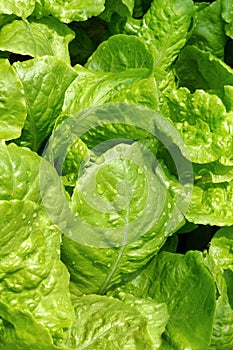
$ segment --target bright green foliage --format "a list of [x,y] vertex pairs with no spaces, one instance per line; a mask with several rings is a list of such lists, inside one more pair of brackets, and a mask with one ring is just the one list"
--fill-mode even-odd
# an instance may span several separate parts
[[121,290],[130,293],[139,298],[151,298],[157,303],[167,303],[169,318],[165,331],[162,336],[163,340],[159,349],[182,348],[206,349],[210,343],[215,307],[215,286],[210,274],[204,266],[201,254],[197,252],[189,252],[184,256],[177,254],[163,252],[158,254],[136,278],[121,288],[119,288],[115,291],[116,295],[121,295]]
[[0,140],[10,140],[19,137],[25,121],[26,117],[26,103],[24,95],[23,87],[14,69],[9,64],[8,60],[4,59],[0,59],[0,92],[1,96],[0,113]]
[[74,349],[103,350],[101,349],[113,348],[117,350],[125,349],[140,350],[146,349],[150,350],[154,349],[151,337],[148,331],[148,322],[143,311],[141,314],[134,305],[130,306],[118,300],[104,296],[90,295],[74,299],[74,304],[76,316],[76,320],[70,331],[70,339],[67,344]]
[[26,18],[32,13],[35,7],[36,1],[37,0],[28,0],[24,1],[18,0],[2,0],[0,4],[0,13],[9,15],[13,14],[19,17]]
[[93,16],[99,15],[104,9],[104,5],[105,1],[103,0],[70,0],[64,2],[60,0],[37,0],[37,1],[34,13],[35,17],[40,17],[44,16],[51,15],[57,18],[61,21],[65,23],[69,23],[73,21],[84,21]]
[[21,62],[16,62],[14,66],[23,85],[26,97],[27,105],[27,116],[21,137],[17,141],[20,145],[29,147],[37,152],[42,143],[50,133],[57,118],[61,110],[66,90],[76,76],[75,71],[63,61],[57,58],[50,56],[44,56],[44,57],[20,63]]
[[16,20],[2,27],[0,34],[0,49],[3,51],[7,51],[23,55],[28,55],[32,57],[40,57],[47,55],[55,56],[61,58],[69,63],[70,59],[69,57],[68,46],[69,42],[74,39],[74,34],[69,28],[54,18],[47,18],[49,17],[38,20],[35,19],[31,20]]
[[0,350],[233,350],[233,15],[233,2],[229,0],[198,1],[194,0],[1,0],[0,5]]
[[[55,343],[66,337],[67,328],[72,324],[73,310],[68,291],[69,276],[65,267],[60,260],[60,232],[51,223],[41,204],[40,193],[38,182],[38,174],[41,158],[29,150],[21,148],[11,143],[9,146],[1,145],[1,165],[5,171],[5,177],[1,169],[0,221],[1,246],[0,251],[1,258],[0,263],[1,278],[0,287],[1,294],[0,299],[0,317],[3,321],[0,334],[1,344],[7,345],[13,343],[15,338],[19,344],[19,349],[30,345],[19,332],[19,328],[25,328],[25,339],[28,331],[28,323],[32,323],[36,331],[32,335],[30,341],[34,349],[41,348],[40,342],[35,348],[40,333],[44,333],[49,345],[50,337]],[[40,341],[44,341],[44,335]]]

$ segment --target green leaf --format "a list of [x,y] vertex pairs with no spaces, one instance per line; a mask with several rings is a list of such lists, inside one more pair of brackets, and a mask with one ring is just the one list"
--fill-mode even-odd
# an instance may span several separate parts
[[26,117],[26,102],[23,87],[15,71],[11,66],[8,60],[4,59],[0,59],[0,93],[1,97],[0,112],[0,140],[10,140],[19,137],[23,128]]
[[136,37],[123,34],[119,34],[111,37],[106,41],[100,44],[97,49],[89,59],[85,67],[91,70],[102,72],[109,72],[116,73],[128,70],[128,69],[147,68],[150,72],[153,68],[153,56],[147,49],[144,41]]
[[[224,275],[219,267],[212,258],[210,254],[205,257],[205,263],[207,267],[212,274],[215,280],[216,284],[216,307],[215,311],[213,329],[212,333],[211,342],[209,349],[218,350],[222,349],[227,350],[231,349],[233,345],[233,310],[229,302],[227,294],[227,285],[224,279]],[[221,231],[222,229],[218,230]]]
[[222,17],[225,22],[225,26],[226,34],[231,38],[233,38],[233,24],[232,17],[233,5],[231,1],[229,0],[223,0],[221,1],[222,9]]
[[30,313],[24,312],[9,305],[0,301],[0,308],[1,312],[0,321],[0,350],[10,350],[14,348],[16,350],[41,350],[42,347],[45,350],[53,350],[58,349],[57,347],[52,345],[52,340],[51,336],[46,328],[39,324],[35,320]]
[[135,350],[142,350],[146,349],[150,350],[154,349],[151,338],[148,332],[147,323],[147,319],[134,308],[116,299],[110,297],[93,295],[78,297],[74,299],[74,303],[76,318],[74,323],[69,332],[70,337],[66,344],[74,349],[101,350],[109,348],[109,349],[124,350],[130,349]]
[[159,96],[157,84],[155,79],[153,76],[148,78],[132,82],[129,86],[123,88],[117,93],[112,96],[109,100],[109,102],[125,102],[131,104],[138,104],[150,108],[154,110],[159,110]]
[[226,270],[229,269],[233,271],[233,228],[231,227],[224,227],[217,231],[217,232],[212,239],[210,244],[209,253],[213,258],[216,264],[217,265],[221,268]]
[[18,62],[14,64],[14,66],[23,85],[27,101],[27,116],[21,137],[16,142],[22,146],[26,146],[37,152],[43,142],[50,134],[57,118],[61,110],[66,90],[76,76],[75,71],[63,61],[55,57],[49,56],[44,56],[44,57],[23,62]]
[[[23,312],[30,313],[38,324],[42,325],[49,330],[55,341],[66,336],[66,328],[71,326],[73,318],[73,310],[69,296],[68,290],[69,276],[67,270],[60,260],[60,233],[55,227],[51,225],[45,213],[34,203],[30,201],[11,200],[9,201],[0,201],[0,229],[1,243],[0,247],[1,261],[0,303],[5,303],[13,309],[19,309]],[[17,237],[14,232],[18,233]],[[0,316],[2,316],[0,308]]]
[[62,114],[72,115],[96,105],[100,105],[114,100],[114,95],[118,94],[120,90],[125,89],[127,85],[130,88],[132,84],[136,81],[147,78],[150,74],[147,68],[143,68],[133,69],[114,74],[112,73],[104,73],[88,70],[80,66],[76,66],[77,78],[73,82],[66,90],[62,112]]
[[0,169],[0,200],[10,200],[14,199],[23,200],[29,200],[35,202],[39,204],[41,201],[39,187],[39,182],[38,173],[40,165],[41,159],[39,156],[28,149],[19,147],[12,143],[7,146],[4,144],[0,144],[0,152],[1,156]]
[[[85,232],[83,245],[78,242],[83,238],[76,234],[71,240],[68,236],[63,238],[62,252],[63,260],[68,267],[73,280],[78,284],[83,293],[98,293],[102,294],[113,285],[118,284],[127,279],[138,269],[146,263],[161,247],[170,233],[166,232],[166,221],[174,207],[174,203],[167,190],[156,175],[150,169],[153,160],[149,154],[136,144],[134,145],[119,144],[100,156],[93,164],[89,164],[84,174],[78,180],[72,199],[72,209],[78,219],[75,232]],[[179,219],[179,214],[173,225],[177,226]],[[147,167],[146,174],[143,168],[143,163]],[[135,161],[131,164],[132,153]],[[96,249],[97,245],[103,249]]]
[[148,330],[153,341],[153,349],[158,349],[162,341],[161,336],[164,332],[170,316],[169,315],[167,310],[167,306],[165,303],[157,304],[153,299],[148,297],[144,299],[139,299],[135,297],[131,294],[123,293],[119,293],[118,298],[123,301],[128,305],[136,309],[147,319],[148,325]]
[[218,90],[223,89],[225,85],[233,85],[233,70],[226,64],[224,62],[208,52],[201,50],[194,46],[186,46],[181,52],[177,61],[175,65],[175,69],[177,77],[178,77],[180,86],[184,86],[193,91],[197,89],[201,89],[206,90],[214,89]]
[[228,226],[233,225],[233,214],[232,207],[231,203],[233,194],[233,181],[227,182],[212,184],[214,183],[205,182],[194,185],[190,206],[185,216],[189,221],[200,224],[207,225]]
[[163,341],[159,349],[182,349],[186,348],[199,349],[207,349],[210,343],[215,309],[215,286],[214,279],[205,267],[201,253],[189,251],[185,256],[166,252],[159,253],[136,278],[124,286],[115,291],[117,296],[121,290],[134,295],[139,298],[145,298],[150,297],[157,303],[166,303],[170,317],[166,329],[162,336]]
[[30,15],[31,15],[35,7],[36,1],[37,0],[26,0],[22,1],[6,0],[1,0],[0,5],[0,14],[5,14],[9,15],[13,14],[19,17],[26,18]]
[[220,58],[224,60],[224,48],[227,40],[224,28],[224,22],[221,17],[222,13],[222,5],[220,0],[218,0],[201,8],[197,10],[194,27],[191,37],[189,41],[189,45],[193,45],[203,50],[208,51]]
[[[51,222],[42,206],[39,182],[39,173],[41,164],[46,162],[29,149],[19,147],[12,143],[7,146],[1,143],[1,164],[0,231],[0,303],[7,304],[11,310],[15,309],[25,314],[24,321],[44,326],[46,332],[51,335],[55,343],[66,336],[67,327],[71,326],[73,318],[73,310],[69,296],[69,275],[65,267],[60,260],[60,245],[61,239],[59,231]],[[0,334],[3,343],[17,336],[18,329],[12,328],[9,335],[7,330]],[[8,315],[5,320],[16,325],[19,320]],[[5,318],[5,314],[0,306],[0,318]],[[47,163],[46,169],[51,172],[51,168]]]
[[101,13],[100,18],[108,22],[110,22],[112,15],[116,13],[120,16],[123,17],[128,17],[132,15],[133,14],[134,4],[135,0],[106,0],[105,3],[105,9],[103,13]]
[[177,129],[183,138],[188,150],[189,156],[191,161],[197,163],[206,163],[213,162],[219,159],[220,161],[222,156],[231,158],[232,150],[232,138],[231,133],[232,113],[228,114],[222,100],[217,96],[213,94],[210,94],[202,90],[197,90],[192,95],[187,88],[182,88],[178,89],[174,89],[162,96],[167,105],[167,114],[174,122]]
[[0,49],[3,51],[7,51],[23,55],[28,55],[34,57],[39,57],[49,55],[58,57],[69,63],[70,59],[68,49],[69,42],[74,39],[74,33],[66,25],[51,17],[46,17],[39,20],[34,19],[24,20],[16,20],[2,27],[0,34]]
[[[62,167],[69,145],[73,143],[74,135],[82,140],[91,149],[92,153],[89,161],[83,164],[79,172],[78,180],[72,198],[72,203],[68,202],[61,190],[55,185],[59,182],[56,178],[52,179],[43,171],[45,188],[42,192],[46,198],[44,202],[53,222],[57,223],[63,233],[62,259],[69,268],[73,281],[77,282],[79,289],[84,293],[103,293],[113,286],[131,278],[133,273],[143,266],[164,244],[168,236],[178,228],[183,222],[182,207],[185,201],[181,194],[184,190],[181,186],[175,190],[169,181],[171,177],[156,161],[152,148],[152,143],[156,137],[152,138],[156,128],[170,140],[171,144],[179,145],[179,138],[171,124],[167,125],[165,119],[161,120],[152,110],[125,104],[112,104],[94,108],[67,119],[55,129],[45,154],[46,159],[56,167],[58,174],[62,175]],[[181,163],[186,163],[183,157]],[[187,166],[184,171],[189,171]]]
[[192,16],[194,11],[193,2],[190,0],[178,1],[180,0],[171,0],[167,1],[163,0],[152,1],[152,3],[150,8],[143,18],[142,21],[142,25],[138,33],[138,35],[144,39],[155,58],[155,65],[166,69],[172,64],[178,55],[182,47],[185,45],[187,38]]
[[78,139],[74,141],[74,142],[67,152],[65,160],[62,167],[62,180],[64,185],[67,186],[75,186],[76,183],[78,179],[79,170],[81,166],[82,162],[87,160],[89,155],[87,146],[83,143],[81,139]]
[[229,182],[233,180],[233,167],[232,165],[228,166],[226,166],[217,161],[210,163],[206,163],[205,165],[201,164],[194,164],[194,167],[193,167],[195,175],[195,179],[197,183],[201,183],[199,182],[205,183],[210,182],[214,183]]
[[65,23],[69,23],[73,21],[84,21],[93,16],[99,15],[104,9],[105,0],[84,0],[86,1],[78,0],[69,0],[64,2],[59,0],[37,0],[37,4],[35,10],[33,14],[37,17],[52,15],[52,16],[57,18],[61,21]]

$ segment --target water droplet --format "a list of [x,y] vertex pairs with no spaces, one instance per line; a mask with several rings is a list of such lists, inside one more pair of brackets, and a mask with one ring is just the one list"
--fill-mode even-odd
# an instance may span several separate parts
[[26,219],[26,215],[24,213],[22,216],[23,221],[24,220]]
[[117,146],[116,149],[119,153],[122,149],[121,146]]
[[142,175],[143,173],[143,172],[142,168],[139,167],[137,172],[138,172],[139,175]]
[[106,187],[105,187],[104,183],[100,183],[99,185],[99,182],[96,186],[97,191],[99,195],[102,195],[105,191]]
[[95,164],[103,164],[105,160],[105,157],[102,155],[98,157],[95,162],[97,163]]

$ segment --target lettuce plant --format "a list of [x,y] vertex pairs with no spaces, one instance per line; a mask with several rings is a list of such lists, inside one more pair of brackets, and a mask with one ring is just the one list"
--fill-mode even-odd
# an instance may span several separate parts
[[226,0],[204,2],[188,0],[88,0],[82,1],[36,0],[10,1],[2,0],[0,4],[0,286],[0,349],[5,350],[111,350],[153,350],[233,350],[233,127],[233,75],[232,42],[233,38],[232,3]]

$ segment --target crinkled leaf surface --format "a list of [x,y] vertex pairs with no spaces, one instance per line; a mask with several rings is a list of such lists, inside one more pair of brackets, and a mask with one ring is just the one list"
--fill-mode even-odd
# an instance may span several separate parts
[[73,21],[84,21],[93,16],[99,15],[104,9],[105,0],[69,0],[64,2],[60,0],[40,0],[37,5],[35,9],[34,14],[38,17],[45,15],[51,15],[57,18],[61,21],[65,23],[69,23]]
[[185,256],[166,252],[161,252],[150,263],[135,279],[115,291],[116,296],[122,290],[136,296],[145,298],[148,296],[153,299],[158,303],[166,303],[170,317],[165,331],[162,336],[163,341],[159,349],[183,349],[187,348],[200,349],[207,349],[210,343],[215,307],[215,285],[214,280],[209,272],[204,265],[202,255],[198,252],[188,252]]
[[19,137],[23,128],[26,117],[26,102],[23,87],[15,71],[11,66],[8,60],[4,59],[0,59],[0,93],[1,97],[0,112],[0,140],[10,140]]
[[152,3],[150,8],[143,18],[142,21],[142,26],[137,34],[145,40],[149,48],[153,52],[155,59],[155,65],[166,69],[173,63],[182,47],[185,45],[190,24],[194,9],[193,6],[193,2],[190,0],[178,1],[180,0],[171,0],[167,1],[163,0],[152,1]]
[[208,182],[198,183],[194,186],[191,201],[190,206],[186,214],[186,217],[189,221],[201,224],[206,225],[228,226],[233,225],[233,217],[232,204],[231,206],[233,195],[233,182],[212,183]]
[[[89,146],[87,141],[92,140],[91,146],[93,154],[89,161],[83,164],[72,198],[72,212],[64,208],[67,203],[58,187],[48,196],[46,206],[64,234],[62,249],[62,257],[71,272],[73,280],[77,282],[80,290],[86,293],[103,293],[112,286],[130,277],[132,273],[145,264],[149,258],[159,250],[166,239],[183,221],[183,216],[177,203],[177,195],[170,187],[162,168],[155,161],[154,153],[144,143],[148,136],[148,126],[153,136],[155,123],[160,121],[151,110],[125,104],[107,104],[101,107],[93,108],[86,112],[67,119],[55,129],[46,152],[45,156],[56,168],[60,175],[69,140],[73,143],[73,134],[80,138]],[[174,128],[164,120],[158,128],[171,138],[171,143],[180,143]],[[45,176],[44,180],[45,186],[56,181]],[[140,118],[146,114],[148,118]],[[184,201],[180,198],[179,204]]]
[[225,22],[225,26],[226,34],[231,38],[233,38],[233,24],[232,17],[233,5],[231,1],[232,0],[223,0],[221,1],[222,9],[222,18],[223,18]]
[[148,325],[148,329],[153,342],[154,349],[158,349],[160,347],[162,340],[161,336],[164,332],[170,316],[169,316],[166,303],[158,304],[152,299],[148,297],[140,299],[135,297],[131,294],[126,293],[122,292],[118,294],[118,298],[123,301],[128,305],[135,308],[147,319]]
[[146,68],[149,70],[153,70],[153,56],[147,49],[144,41],[136,37],[123,34],[119,34],[111,37],[106,41],[99,45],[97,49],[89,59],[85,67],[91,70],[95,70],[101,72],[110,72],[115,73],[127,70],[133,68]]
[[189,157],[192,162],[201,164],[205,163],[209,163],[217,160],[221,160],[222,156],[231,158],[232,150],[232,135],[231,128],[233,116],[232,113],[227,113],[225,106],[221,99],[217,96],[213,94],[210,94],[202,90],[197,90],[192,95],[187,88],[181,88],[179,89],[172,89],[170,93],[165,94],[164,98],[167,104],[167,110],[165,110],[169,118],[173,120],[177,129],[180,133],[188,149]]
[[56,120],[61,110],[66,90],[76,76],[75,71],[63,61],[58,58],[50,56],[43,56],[45,57],[30,60],[25,62],[18,62],[14,64],[14,66],[23,85],[27,101],[27,116],[21,137],[17,141],[20,145],[28,147],[35,151],[39,149],[44,140],[49,136]]
[[209,253],[213,258],[216,264],[221,268],[225,270],[229,269],[233,271],[233,228],[231,227],[224,227],[217,231],[217,232],[212,239],[210,244]]
[[192,91],[198,89],[203,89],[205,90],[214,89],[218,90],[223,89],[224,85],[233,85],[233,70],[226,64],[215,56],[208,52],[201,50],[194,46],[186,46],[181,52],[177,61],[175,64],[176,75],[178,76],[180,86],[184,86]]
[[123,17],[127,17],[133,14],[134,4],[135,0],[106,0],[105,3],[105,9],[103,13],[101,13],[100,17],[106,21],[110,23],[112,15],[116,13],[121,16]]
[[26,18],[30,15],[31,15],[35,7],[36,1],[37,0],[22,0],[24,1],[16,0],[1,0],[0,5],[0,14],[5,14],[9,15],[13,14],[19,17]]
[[[224,278],[224,274],[222,269],[218,265],[219,262],[215,258],[215,256],[213,260],[211,252],[205,258],[205,263],[209,270],[212,274],[214,278],[216,285],[216,307],[215,311],[213,328],[210,347],[211,350],[214,349],[218,350],[222,349],[227,350],[231,349],[233,345],[233,310],[231,307],[228,297],[228,287],[226,282]],[[224,231],[225,228],[219,230],[216,235],[222,236],[221,231],[222,230]],[[214,240],[213,238],[211,242]]]
[[118,94],[121,89],[125,89],[127,85],[129,90],[135,81],[147,78],[150,74],[147,68],[132,69],[118,73],[104,73],[88,70],[80,66],[76,66],[77,77],[67,89],[62,110],[62,114],[72,115],[81,111],[81,110],[85,110],[93,106],[102,104],[113,100],[115,94]]
[[74,39],[74,33],[66,25],[51,17],[45,17],[38,20],[34,19],[24,20],[16,20],[2,27],[0,31],[0,49],[3,51],[7,51],[23,55],[28,55],[34,57],[39,57],[49,55],[58,57],[69,63],[70,61],[68,46],[69,42]]
[[32,152],[28,149],[19,147],[12,143],[7,146],[5,144],[1,144],[0,147],[1,158],[0,165],[0,199],[6,201],[15,199],[22,200],[29,200],[39,204],[41,203],[41,198],[39,188],[39,169],[41,158],[36,154]]
[[194,28],[190,39],[188,43],[191,45],[194,45],[204,50],[212,53],[219,58],[224,59],[224,48],[227,39],[224,28],[224,22],[222,18],[222,1],[218,0],[210,4],[205,4],[204,8],[201,8],[197,10],[194,20]]
[[[72,199],[72,209],[78,220],[73,238],[63,237],[62,254],[63,260],[69,269],[73,280],[77,282],[81,290],[85,293],[103,293],[113,285],[120,283],[131,276],[135,271],[146,263],[151,255],[158,251],[167,238],[166,225],[167,218],[174,208],[174,202],[167,190],[156,175],[150,170],[151,156],[146,152],[135,146],[119,144],[103,154],[94,163],[89,165],[84,175],[79,178]],[[179,221],[178,216],[173,224],[176,226]],[[134,162],[130,161],[134,153]],[[77,232],[85,233],[81,236]],[[147,166],[143,169],[143,163]]]
[[70,330],[70,335],[67,344],[74,349],[101,350],[106,349],[113,349],[120,350],[124,349],[141,350],[147,349],[150,350],[154,349],[151,337],[148,330],[146,317],[137,310],[134,306],[130,307],[121,301],[110,297],[93,295],[78,297],[74,299],[74,303],[76,319]]
[[[54,344],[65,337],[67,328],[72,324],[73,316],[73,310],[69,295],[68,285],[69,281],[69,275],[65,267],[60,260],[60,244],[61,240],[60,233],[51,222],[41,204],[40,191],[38,179],[41,162],[41,158],[30,150],[18,147],[14,144],[7,145],[1,144],[1,186],[0,209],[0,253],[1,257],[0,264],[0,303],[7,304],[11,310],[18,310],[25,315],[25,322],[31,322],[44,326],[49,337],[53,337]],[[3,344],[9,342],[17,336],[18,329],[9,327],[9,333],[5,327],[0,336]],[[19,321],[16,316],[12,318],[8,315],[6,319],[16,327]],[[2,314],[0,309],[0,317],[5,319],[5,313]]]

